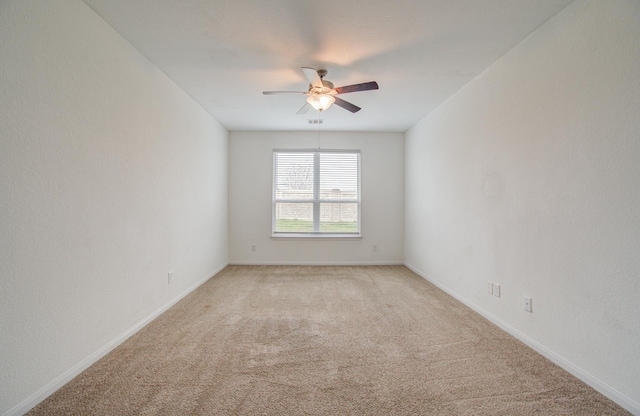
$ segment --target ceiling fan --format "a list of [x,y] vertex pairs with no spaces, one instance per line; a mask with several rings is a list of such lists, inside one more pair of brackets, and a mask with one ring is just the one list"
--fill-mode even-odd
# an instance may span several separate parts
[[378,84],[374,81],[335,88],[333,83],[324,79],[327,73],[326,69],[316,69],[308,67],[301,67],[302,71],[308,79],[310,83],[308,91],[304,92],[300,91],[263,91],[263,95],[284,94],[302,94],[307,95],[307,102],[296,114],[304,114],[312,107],[321,112],[325,110],[335,103],[337,105],[353,113],[358,112],[361,108],[336,96],[340,94],[378,89]]

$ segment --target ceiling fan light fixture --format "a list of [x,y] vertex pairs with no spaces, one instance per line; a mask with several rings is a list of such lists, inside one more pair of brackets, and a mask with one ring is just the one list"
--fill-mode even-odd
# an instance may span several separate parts
[[335,102],[335,98],[331,95],[327,94],[312,94],[307,98],[307,102],[315,109],[321,112],[325,110],[331,106]]

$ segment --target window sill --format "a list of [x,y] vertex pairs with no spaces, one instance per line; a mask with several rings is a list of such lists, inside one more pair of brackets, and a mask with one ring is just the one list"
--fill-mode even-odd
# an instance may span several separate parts
[[294,239],[298,239],[305,240],[311,239],[326,240],[324,239],[357,240],[362,239],[361,234],[341,234],[319,233],[279,233],[277,234],[272,234],[271,238],[275,240],[284,239],[290,240]]

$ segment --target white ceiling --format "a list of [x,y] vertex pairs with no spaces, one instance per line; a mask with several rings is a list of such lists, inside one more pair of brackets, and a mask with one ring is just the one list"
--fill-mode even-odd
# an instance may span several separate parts
[[305,66],[328,69],[327,79],[339,86],[376,80],[380,90],[346,94],[339,96],[361,107],[361,111],[354,114],[334,105],[322,114],[324,130],[404,132],[475,77],[547,20],[569,4],[571,0],[254,0],[85,0],[100,16],[198,102],[229,130],[305,130],[318,128],[308,124],[308,119],[319,117],[316,111],[300,116],[295,113],[305,102],[305,95],[262,96],[262,90],[307,90],[308,82],[299,68]]

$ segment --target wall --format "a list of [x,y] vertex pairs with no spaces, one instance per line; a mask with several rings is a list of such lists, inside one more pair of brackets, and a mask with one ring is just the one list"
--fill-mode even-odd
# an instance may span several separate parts
[[[318,132],[231,132],[229,158],[230,262],[238,264],[382,264],[401,263],[403,259],[403,133],[358,133],[320,132],[321,147],[327,149],[361,149],[361,239],[287,239],[271,237],[271,218],[273,149],[318,149]],[[377,245],[378,251],[373,252],[373,245]],[[255,243],[257,251],[250,251]]]
[[[224,128],[80,1],[17,0],[0,2],[0,283],[0,414],[23,413],[184,294],[225,266],[228,258],[227,193],[228,133]],[[174,284],[168,285],[167,272],[173,270]]]
[[[634,0],[588,1],[576,1],[407,132],[405,146],[406,179],[405,242],[406,263],[416,271],[520,337],[640,415],[640,322],[637,305],[640,292],[640,115],[640,2]],[[503,295],[499,298],[487,294],[487,281],[500,282]],[[524,312],[523,296],[533,297],[533,313]]]

